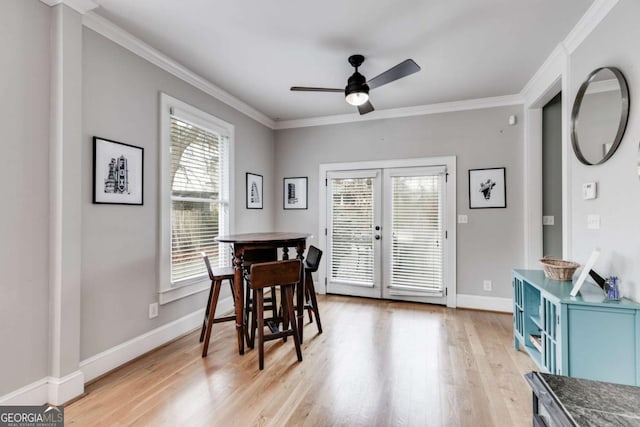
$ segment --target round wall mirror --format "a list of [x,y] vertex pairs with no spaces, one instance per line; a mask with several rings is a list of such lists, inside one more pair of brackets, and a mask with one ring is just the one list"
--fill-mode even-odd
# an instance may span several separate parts
[[629,95],[626,81],[622,73],[616,67],[603,67],[593,71],[579,89],[573,106],[571,118],[571,136],[573,148],[576,156],[584,165],[596,165],[604,163],[614,154],[622,139],[627,125],[629,108]]

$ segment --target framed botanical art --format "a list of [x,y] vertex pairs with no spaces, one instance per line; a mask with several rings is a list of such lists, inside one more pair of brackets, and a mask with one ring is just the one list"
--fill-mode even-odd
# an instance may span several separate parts
[[143,148],[98,137],[93,137],[93,204],[114,204],[143,205],[143,165],[144,152]]
[[490,208],[506,208],[506,167],[496,168],[474,169],[469,170],[469,205],[470,209]]
[[263,176],[261,175],[246,172],[246,209],[263,209]]
[[284,178],[283,193],[283,205],[284,209],[307,209],[308,207],[307,199],[308,185],[308,177],[292,177],[290,178]]

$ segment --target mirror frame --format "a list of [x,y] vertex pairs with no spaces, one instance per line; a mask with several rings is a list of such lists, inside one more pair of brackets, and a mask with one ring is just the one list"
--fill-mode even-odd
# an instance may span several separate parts
[[[579,161],[586,165],[598,165],[602,164],[612,157],[617,150],[620,144],[626,129],[629,113],[629,95],[628,86],[623,74],[617,67],[601,67],[591,72],[587,78],[580,87],[576,95],[571,114],[571,139],[574,152]],[[579,121],[578,114],[585,94],[590,83],[594,80],[596,75],[603,70],[608,70],[612,72],[618,81],[621,92],[621,102],[622,106],[619,125],[612,146],[604,157],[596,163],[592,163],[585,158],[580,149],[576,128]]]

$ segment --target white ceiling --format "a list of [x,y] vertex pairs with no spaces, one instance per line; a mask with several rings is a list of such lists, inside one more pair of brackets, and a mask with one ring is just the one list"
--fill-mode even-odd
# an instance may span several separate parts
[[96,12],[216,85],[275,120],[287,120],[349,113],[358,114],[339,93],[311,93],[289,92],[292,85],[343,88],[353,69],[347,62],[348,55],[359,53],[367,58],[359,71],[370,79],[406,58],[412,58],[423,68],[420,72],[371,91],[371,103],[379,110],[514,94],[519,92],[559,42],[563,40],[594,0],[406,0],[373,2],[369,0],[329,0],[308,2],[297,0],[258,0],[228,1],[202,0],[95,0],[100,6]]

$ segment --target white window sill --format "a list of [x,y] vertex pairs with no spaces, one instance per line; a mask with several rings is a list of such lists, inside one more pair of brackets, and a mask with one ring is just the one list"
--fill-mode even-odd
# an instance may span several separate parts
[[209,290],[211,282],[208,278],[200,278],[200,279],[168,289],[161,289],[159,292],[159,304],[162,305],[200,292]]

